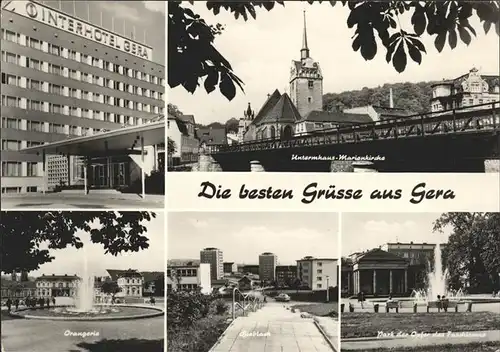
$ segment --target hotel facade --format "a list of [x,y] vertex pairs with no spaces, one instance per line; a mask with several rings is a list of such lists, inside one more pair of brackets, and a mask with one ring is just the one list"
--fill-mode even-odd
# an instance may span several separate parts
[[[20,153],[22,149],[82,136],[88,136],[125,127],[139,125],[157,120],[164,112],[165,72],[164,65],[152,61],[153,49],[146,45],[37,2],[25,1],[2,1],[1,48],[2,72],[1,93],[1,161],[2,193],[40,192],[46,185],[51,186],[83,183],[83,164],[80,156],[58,155],[47,155],[45,169],[42,155]],[[93,158],[88,178],[92,186],[99,188],[124,186],[132,182],[130,178],[137,166],[133,155],[125,154]],[[153,152],[164,151],[164,146],[155,147]]]

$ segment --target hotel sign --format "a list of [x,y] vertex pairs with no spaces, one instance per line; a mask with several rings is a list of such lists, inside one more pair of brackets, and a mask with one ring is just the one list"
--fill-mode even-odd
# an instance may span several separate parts
[[95,26],[85,21],[81,20],[62,12],[57,11],[42,4],[29,1],[15,0],[17,1],[8,1],[2,6],[4,10],[10,11],[53,27],[105,45],[129,54],[148,60],[152,60],[152,48],[144,45],[132,40]]

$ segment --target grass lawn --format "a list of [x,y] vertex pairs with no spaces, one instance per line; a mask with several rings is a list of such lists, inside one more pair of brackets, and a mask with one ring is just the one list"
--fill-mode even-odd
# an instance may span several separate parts
[[192,327],[175,331],[167,331],[167,352],[208,352],[225,330],[229,324],[228,319],[229,315],[209,315],[208,317],[198,320]]
[[370,337],[376,336],[379,331],[389,332],[393,331],[410,333],[413,331],[426,332],[431,333],[452,331],[456,332],[467,331],[494,330],[499,329],[500,325],[500,314],[488,312],[474,312],[470,313],[419,313],[413,314],[381,313],[343,313],[341,319],[341,338]]
[[361,351],[362,350],[341,349],[341,352],[355,351],[358,352],[386,352],[390,351],[399,352],[458,352],[456,351],[465,352],[497,352],[500,347],[500,342],[488,342],[486,343],[482,343],[460,344],[462,345],[453,344],[433,346],[409,347],[398,347],[397,350],[393,349],[381,348],[365,350]]
[[331,316],[335,317],[338,316],[338,302],[329,302],[327,303],[300,304],[294,305],[293,304],[292,308],[298,309],[302,312],[306,312],[313,315],[320,316]]

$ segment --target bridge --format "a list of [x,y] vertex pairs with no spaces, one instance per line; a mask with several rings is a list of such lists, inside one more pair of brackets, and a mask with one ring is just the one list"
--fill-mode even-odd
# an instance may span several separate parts
[[426,114],[421,114],[320,131],[313,134],[295,136],[290,139],[265,139],[230,145],[208,147],[205,153],[200,156],[198,171],[255,171],[288,172],[296,171],[311,172],[323,172],[356,171],[356,161],[351,158],[371,156],[372,160],[368,163],[369,171],[382,172],[497,172],[500,155],[500,102],[489,103]]

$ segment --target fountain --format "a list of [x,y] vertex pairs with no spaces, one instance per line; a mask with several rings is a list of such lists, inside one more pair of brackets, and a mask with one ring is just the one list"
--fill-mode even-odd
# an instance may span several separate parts
[[88,260],[84,249],[84,259],[83,274],[78,284],[77,293],[75,300],[75,307],[74,311],[79,312],[89,312],[93,311],[94,305],[94,286],[95,280],[93,275],[89,274],[88,269]]
[[433,269],[428,272],[427,277],[427,289],[413,290],[410,297],[417,302],[423,302],[436,301],[438,296],[442,297],[445,296],[450,300],[460,300],[463,296],[462,290],[454,291],[448,289],[447,281],[448,277],[448,271],[446,268],[443,272],[442,259],[442,254],[439,242],[434,249],[434,262]]
[[38,309],[24,308],[11,313],[11,315],[31,319],[60,320],[110,320],[133,319],[153,317],[165,314],[162,308],[150,307],[122,304],[110,304],[109,299],[105,304],[95,302],[95,278],[93,273],[89,272],[87,255],[83,249],[83,271],[81,276],[77,282],[76,293],[72,306],[62,305]]

